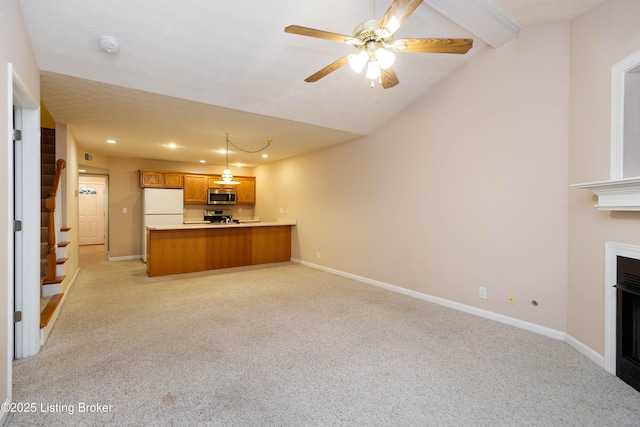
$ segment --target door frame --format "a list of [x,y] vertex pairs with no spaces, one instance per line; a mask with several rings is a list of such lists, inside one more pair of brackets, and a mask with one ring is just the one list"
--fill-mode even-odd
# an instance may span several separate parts
[[[9,244],[11,245],[9,265],[14,269],[7,272],[9,310],[7,347],[9,363],[8,368],[8,390],[11,397],[12,371],[12,361],[14,357],[19,358],[35,355],[40,351],[40,330],[39,326],[40,310],[40,269],[32,267],[40,264],[40,203],[41,182],[40,171],[40,105],[13,67],[12,63],[8,63],[8,88],[12,96],[12,104],[20,118],[22,135],[22,153],[20,162],[14,167],[11,162],[8,173],[9,179],[8,190],[9,199],[8,208],[11,219],[14,215],[14,182],[17,173],[22,184],[22,194],[15,199],[20,205],[16,211],[22,212],[22,218],[15,218],[22,221],[22,231],[18,232],[22,238],[22,245],[20,257],[20,265],[14,265],[15,259],[13,238]],[[13,324],[13,311],[22,311],[22,321]],[[10,135],[8,149],[13,158],[13,135]],[[22,278],[21,283],[15,283],[15,276]],[[19,269],[19,274],[15,274],[15,269]]]

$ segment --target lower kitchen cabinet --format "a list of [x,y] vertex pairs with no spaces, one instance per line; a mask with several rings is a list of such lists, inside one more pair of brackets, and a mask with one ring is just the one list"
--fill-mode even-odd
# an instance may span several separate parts
[[174,274],[287,261],[291,260],[291,225],[278,226],[232,227],[197,228],[154,230],[149,230],[148,237],[147,273],[150,277]]

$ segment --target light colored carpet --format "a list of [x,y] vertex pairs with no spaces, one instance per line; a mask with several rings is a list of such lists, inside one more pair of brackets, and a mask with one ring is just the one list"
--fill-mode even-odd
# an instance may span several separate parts
[[[9,420],[11,426],[150,426],[335,426],[640,426],[640,394],[581,355],[562,342],[296,264],[285,263],[265,267],[154,278],[147,277],[141,261],[108,262],[102,253],[81,247],[81,271],[46,344],[37,356],[14,362],[13,401],[36,403],[36,413],[15,413]],[[106,413],[80,412],[82,403],[108,405]]]

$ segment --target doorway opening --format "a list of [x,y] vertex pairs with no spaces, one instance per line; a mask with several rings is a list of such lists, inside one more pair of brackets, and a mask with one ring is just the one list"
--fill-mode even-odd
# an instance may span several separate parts
[[[40,244],[40,200],[38,196],[40,192],[40,112],[39,103],[24,84],[24,80],[13,70],[12,64],[9,64],[9,78],[8,85],[12,93],[14,128],[21,130],[20,134],[14,134],[15,139],[19,140],[17,144],[7,143],[9,149],[7,167],[12,178],[6,185],[6,193],[8,197],[6,209],[13,220],[13,232],[7,270],[7,283],[13,284],[9,290],[9,310],[14,322],[7,344],[9,349],[13,349],[13,358],[22,358],[37,354],[40,348],[39,329],[40,312],[39,308],[40,292],[40,269],[33,266],[39,266]],[[11,359],[8,368],[9,390],[11,382]]]
[[79,200],[79,246],[94,245],[105,245],[106,250],[107,223],[108,225],[106,208],[107,204],[107,177],[95,175],[80,175],[79,180],[78,194]]

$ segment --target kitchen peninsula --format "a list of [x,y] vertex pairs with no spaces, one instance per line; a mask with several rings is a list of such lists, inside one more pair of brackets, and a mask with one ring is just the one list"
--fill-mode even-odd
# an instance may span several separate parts
[[296,220],[281,220],[272,222],[253,222],[233,224],[192,224],[147,226],[147,245],[148,249],[147,262],[147,272],[150,277],[174,274],[203,271],[224,268],[289,261],[291,257],[291,227],[296,224]]

